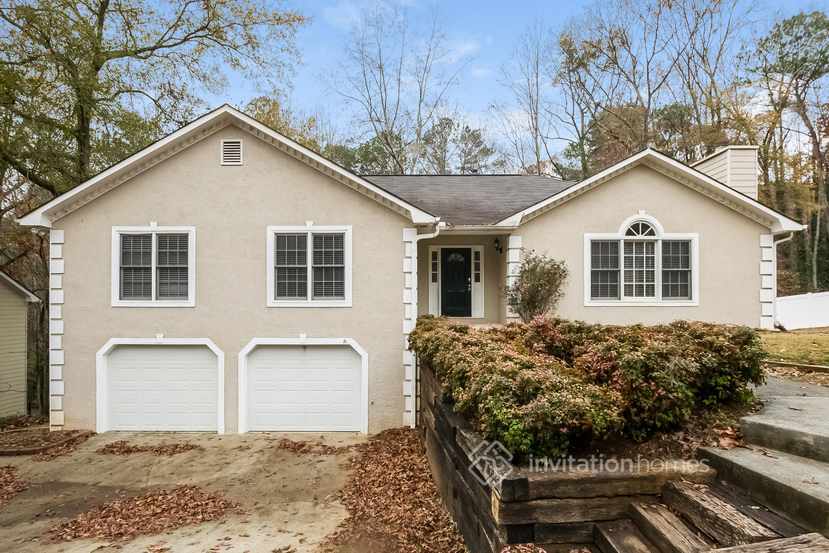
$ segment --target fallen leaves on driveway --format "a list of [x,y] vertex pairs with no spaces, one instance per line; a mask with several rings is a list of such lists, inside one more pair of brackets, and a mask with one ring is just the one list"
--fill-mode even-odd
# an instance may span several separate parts
[[60,445],[37,454],[32,457],[32,460],[37,461],[49,461],[55,458],[71,453],[79,446],[93,436],[94,432],[88,431],[84,431],[79,433],[76,438]]
[[326,455],[336,455],[347,452],[352,446],[333,446],[315,442],[301,441],[296,441],[285,438],[281,438],[277,443],[277,448],[290,451],[297,454]]
[[138,535],[152,535],[193,524],[197,524],[222,518],[227,512],[238,510],[238,504],[218,495],[209,493],[195,486],[181,486],[170,490],[158,490],[138,496],[117,499],[85,512],[70,520],[50,529],[49,532],[55,541],[65,541],[84,538],[130,539]]
[[[467,550],[450,516],[443,506],[433,481],[422,443],[413,429],[394,429],[382,432],[368,441],[355,446],[359,453],[351,461],[351,476],[340,496],[348,511],[348,517],[322,547],[322,551],[381,550],[388,553],[461,553]],[[353,549],[353,544],[362,544],[362,549]]]
[[4,466],[0,468],[0,510],[16,495],[27,488],[28,484],[22,480],[17,475],[17,468],[12,466]]
[[138,445],[132,444],[125,440],[119,440],[105,445],[97,450],[96,453],[101,454],[116,455],[125,456],[142,453],[150,453],[156,456],[172,456],[194,450],[204,450],[202,446],[186,442],[181,442],[163,443],[156,445]]

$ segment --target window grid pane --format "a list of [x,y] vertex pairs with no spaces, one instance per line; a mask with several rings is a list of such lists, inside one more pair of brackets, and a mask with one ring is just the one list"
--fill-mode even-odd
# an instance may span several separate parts
[[274,242],[275,278],[275,297],[283,299],[307,299],[308,294],[307,285],[307,233],[291,233],[289,234],[276,234]]
[[655,265],[655,241],[624,241],[624,296],[629,297],[655,297],[656,276]]
[[312,237],[313,243],[312,261],[313,267],[313,299],[343,299],[345,295],[345,250],[344,245],[345,237],[344,233],[314,233]]
[[120,234],[120,261],[119,296],[121,300],[152,300],[152,234]]
[[619,299],[619,242],[614,240],[591,241],[591,299]]
[[178,233],[174,234],[161,233],[157,235],[157,296],[159,300],[172,299],[188,299],[188,284],[189,276],[188,265],[189,243],[187,234]]
[[662,297],[669,299],[691,299],[691,288],[690,241],[668,240],[662,242]]

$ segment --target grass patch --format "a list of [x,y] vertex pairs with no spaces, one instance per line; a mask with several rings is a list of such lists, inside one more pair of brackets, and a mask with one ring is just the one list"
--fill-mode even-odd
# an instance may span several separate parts
[[769,360],[806,364],[829,366],[829,328],[788,332],[762,332],[761,336],[764,347],[769,355]]

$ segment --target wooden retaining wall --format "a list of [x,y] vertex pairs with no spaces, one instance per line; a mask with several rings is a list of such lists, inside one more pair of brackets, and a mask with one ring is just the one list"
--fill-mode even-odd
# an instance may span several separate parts
[[526,468],[514,467],[509,477],[492,487],[483,483],[480,472],[471,467],[482,438],[471,429],[467,421],[453,412],[451,404],[446,401],[431,368],[420,365],[420,407],[418,425],[423,437],[433,476],[442,497],[472,553],[498,553],[506,544],[535,543],[550,551],[568,551],[579,546],[592,549],[595,522],[626,518],[631,502],[656,502],[662,488],[667,481],[680,478],[697,481],[710,481],[716,472],[695,463],[676,462],[669,470],[617,472],[590,470],[565,470],[533,472]]

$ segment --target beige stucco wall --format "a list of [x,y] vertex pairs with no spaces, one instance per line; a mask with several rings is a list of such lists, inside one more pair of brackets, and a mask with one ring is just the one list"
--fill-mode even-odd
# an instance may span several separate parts
[[[225,429],[230,432],[237,429],[237,354],[254,337],[347,337],[355,339],[369,354],[369,428],[371,432],[403,424],[402,318],[403,254],[402,229],[411,225],[401,216],[232,126],[194,145],[55,223],[54,228],[65,230],[64,273],[65,424],[69,427],[95,428],[95,353],[112,337],[208,337],[225,352]],[[353,225],[353,308],[266,308],[266,226],[271,225],[304,225],[307,220],[317,225]],[[111,227],[122,225],[147,225],[153,220],[160,226],[187,225],[196,226],[196,306],[192,308],[111,308]],[[244,137],[244,167],[219,166],[220,139]]]
[[[767,228],[681,184],[645,166],[639,166],[556,208],[528,222],[515,232],[522,236],[524,248],[547,254],[566,261],[571,274],[557,313],[562,317],[604,323],[658,323],[682,319],[735,323],[758,327],[761,318],[760,293],[760,235],[769,232]],[[584,233],[615,233],[626,218],[637,214],[642,209],[662,224],[666,233],[699,233],[700,292],[698,306],[621,306],[605,307],[584,305]]]
[[27,361],[27,320],[28,302],[17,292],[12,290],[4,281],[0,279],[0,417],[26,413]]
[[[429,275],[430,269],[429,246],[483,246],[484,318],[457,319],[475,324],[497,323],[503,321],[504,314],[503,290],[506,279],[506,236],[486,235],[469,235],[443,234],[433,239],[421,240],[418,244],[418,315],[429,314]],[[504,251],[500,254],[495,248],[494,242],[497,237]]]

